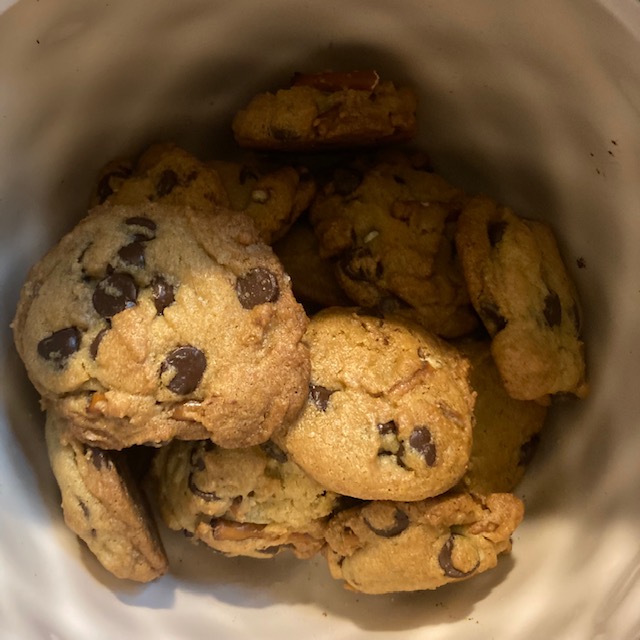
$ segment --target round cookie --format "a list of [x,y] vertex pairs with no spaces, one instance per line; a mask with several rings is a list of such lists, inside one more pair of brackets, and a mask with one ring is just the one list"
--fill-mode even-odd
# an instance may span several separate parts
[[285,234],[296,220],[308,207],[316,192],[315,182],[306,169],[289,166],[270,167],[261,165],[257,162],[247,163],[213,160],[206,164],[217,172],[229,196],[230,208],[237,211],[241,211],[252,218],[263,241],[271,245]]
[[190,537],[228,555],[240,555],[268,559],[285,549],[290,549],[298,558],[307,558],[318,552],[324,544],[323,537],[326,519],[338,504],[339,496],[326,490],[308,476],[271,440],[262,445],[240,449],[221,449],[209,441],[187,443],[175,441],[158,452],[152,466],[151,485],[162,518],[171,529],[182,530]]
[[471,300],[492,338],[491,350],[508,393],[516,399],[525,400],[543,399],[550,394],[570,393],[583,398],[588,392],[585,374],[584,346],[580,338],[580,313],[577,293],[562,260],[551,227],[541,222],[522,219],[507,207],[499,206],[488,197],[477,197],[468,202],[458,220],[456,242]]
[[343,73],[329,72],[315,74],[295,74],[291,87],[272,93],[263,93],[256,96],[233,118],[232,127],[236,142],[243,147],[262,150],[307,151],[330,148],[352,148],[407,141],[415,137],[417,130],[416,112],[417,100],[415,92],[407,87],[396,88],[392,82],[381,81],[376,71]]
[[308,402],[297,420],[286,429],[276,431],[274,438],[306,472],[327,488],[344,495],[366,500],[419,500],[442,493],[452,487],[465,474],[471,448],[474,394],[468,383],[468,362],[455,350],[419,326],[394,317],[380,318],[361,314],[353,309],[331,308],[320,312],[311,319],[305,338],[311,353],[311,377]]
[[473,330],[478,321],[470,303],[453,245],[454,224],[464,199],[464,194],[437,175],[416,164],[413,157],[396,154],[373,163],[357,162],[336,170],[333,178],[319,193],[310,211],[310,218],[319,242],[321,256],[335,260],[338,282],[353,301],[362,307],[387,309],[407,316],[419,322],[429,330],[447,338],[461,336]]
[[505,389],[490,351],[490,343],[472,340],[462,340],[455,344],[471,363],[470,383],[477,394],[474,410],[475,420],[472,450],[468,469],[461,483],[465,490],[474,493],[487,494],[513,491],[522,478],[534,454],[549,407],[534,401],[522,401],[511,398]]
[[166,442],[172,438],[195,439],[211,438],[226,447],[247,446],[267,440],[274,429],[296,417],[305,399],[309,373],[308,350],[301,340],[307,325],[306,315],[291,293],[290,281],[270,248],[260,242],[251,220],[244,215],[219,209],[213,212],[151,204],[134,207],[108,205],[97,207],[33,268],[21,293],[14,324],[15,343],[45,407],[55,405],[68,421],[70,436],[100,447],[119,449],[135,444]]
[[170,205],[188,206],[206,210],[213,210],[216,205],[228,207],[230,203],[227,192],[217,172],[187,151],[171,143],[159,143],[150,146],[135,162],[125,159],[110,161],[101,171],[90,199],[90,206],[101,204],[137,205],[155,202]]
[[511,536],[523,517],[523,504],[514,495],[499,493],[480,498],[463,493],[452,493],[418,502],[405,502],[379,501],[340,512],[329,521],[325,536],[327,543],[324,551],[331,574],[335,578],[344,581],[346,588],[363,593],[374,594],[435,589],[447,583],[456,582],[478,575],[496,566],[499,554],[511,551]]
[[105,568],[118,578],[147,582],[157,578],[167,572],[168,562],[155,523],[150,513],[144,496],[134,481],[123,457],[117,453],[95,448],[74,440],[63,441],[65,419],[52,410],[47,412],[45,433],[48,455],[54,475],[60,489],[65,523],[87,546]]

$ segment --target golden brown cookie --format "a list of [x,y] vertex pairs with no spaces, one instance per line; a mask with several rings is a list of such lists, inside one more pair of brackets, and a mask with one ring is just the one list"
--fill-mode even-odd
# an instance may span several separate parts
[[210,437],[226,447],[246,446],[267,440],[273,430],[295,418],[305,400],[309,373],[308,350],[301,341],[308,321],[302,308],[293,298],[288,277],[270,248],[261,242],[251,220],[242,214],[219,209],[209,212],[154,204],[133,207],[105,205],[94,209],[33,268],[21,294],[14,325],[16,346],[46,407],[55,406],[67,419],[73,437],[98,447],[120,449],[136,444],[165,442],[173,438],[201,439]]
[[418,502],[377,501],[341,512],[332,518],[327,528],[325,553],[332,576],[344,582],[346,588],[364,593],[375,594],[433,589],[448,583],[461,581],[480,574],[496,566],[499,555],[511,551],[511,536],[523,517],[523,506],[521,501],[513,495],[499,493],[480,498],[464,493],[452,493]]
[[462,340],[455,344],[471,363],[470,383],[477,394],[474,410],[475,422],[469,467],[462,481],[463,487],[470,492],[484,494],[513,491],[522,478],[537,446],[547,413],[548,407],[537,402],[517,400],[507,394],[491,354],[490,343],[473,340]]
[[475,394],[468,385],[468,362],[454,349],[418,325],[393,317],[382,318],[365,315],[353,309],[332,308],[320,312],[311,319],[305,338],[311,353],[311,378],[308,403],[297,420],[285,430],[278,431],[274,437],[299,465],[323,486],[338,493],[362,499],[420,500],[447,491],[464,475],[470,455]]
[[354,148],[409,140],[415,137],[417,129],[417,100],[415,92],[407,87],[396,88],[392,82],[381,80],[375,71],[345,73],[329,72],[314,74],[295,74],[291,87],[272,93],[263,93],[256,96],[233,119],[232,128],[236,141],[240,146],[253,149],[291,151],[304,151],[328,148]]
[[153,491],[161,516],[171,529],[182,530],[190,537],[228,555],[239,555],[268,559],[285,549],[290,549],[298,558],[307,558],[318,552],[324,544],[324,531],[327,518],[338,503],[338,495],[326,490],[302,471],[277,445],[270,441],[258,446],[240,449],[224,449],[217,447],[210,441],[185,443],[175,442],[160,450],[154,460],[151,474]]
[[456,242],[471,300],[492,338],[491,350],[507,390],[512,397],[523,400],[542,399],[550,394],[570,393],[582,398],[588,392],[585,369],[584,346],[580,336],[580,316],[578,296],[560,255],[553,232],[545,223],[520,218],[508,207],[500,206],[489,198],[478,197],[469,201],[459,219],[456,234]]
[[82,540],[105,568],[117,577],[142,582],[154,580],[166,572],[168,563],[155,523],[142,493],[133,480],[123,457],[117,453],[89,446],[73,439],[65,441],[64,433],[68,431],[64,424],[65,419],[52,410],[47,413],[45,431],[48,453],[53,472],[61,492],[63,514],[66,525]]
[[470,302],[453,247],[453,232],[456,219],[464,200],[464,194],[439,176],[416,164],[411,156],[395,155],[376,162],[358,162],[336,169],[333,178],[318,195],[310,211],[310,218],[317,236],[322,256],[336,260],[338,282],[353,301],[362,307],[391,310],[414,319],[430,330],[444,337],[456,337],[469,332],[476,326],[477,319]]

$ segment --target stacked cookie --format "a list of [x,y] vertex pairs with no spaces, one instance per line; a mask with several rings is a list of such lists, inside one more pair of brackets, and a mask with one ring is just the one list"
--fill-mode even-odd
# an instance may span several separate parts
[[303,560],[321,552],[332,575],[356,591],[375,593],[429,589],[468,578],[495,566],[523,516],[523,503],[512,493],[531,459],[553,394],[584,396],[587,391],[577,297],[548,226],[521,218],[485,197],[471,197],[433,172],[425,155],[388,146],[410,140],[417,130],[415,92],[380,80],[374,72],[297,74],[290,88],[257,97],[234,118],[233,131],[240,146],[277,154],[205,161],[172,144],[155,144],[135,159],[114,159],[98,175],[89,214],[33,268],[23,288],[13,326],[17,348],[46,411],[46,439],[53,471],[60,487],[65,521],[109,571],[122,578],[148,582],[169,568],[152,511],[169,527],[224,554],[266,558],[288,551]]

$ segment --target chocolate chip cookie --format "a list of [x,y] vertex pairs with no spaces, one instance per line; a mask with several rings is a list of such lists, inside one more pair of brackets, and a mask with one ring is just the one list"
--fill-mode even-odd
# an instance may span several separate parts
[[382,81],[375,71],[357,72],[329,72],[314,74],[295,74],[290,87],[271,93],[263,93],[256,96],[233,118],[232,127],[235,139],[240,146],[253,149],[288,151],[309,151],[328,148],[355,148],[393,142],[404,142],[415,137],[417,130],[417,96],[411,88],[395,86],[392,82]]
[[227,192],[217,172],[202,162],[194,155],[172,143],[159,143],[150,146],[136,161],[129,159],[117,159],[108,163],[101,170],[95,187],[90,199],[91,206],[105,203],[125,205],[136,205],[154,202],[171,205],[187,206],[211,211],[216,205],[229,206],[230,202]]
[[511,536],[523,517],[523,506],[520,500],[511,494],[497,493],[482,498],[463,493],[452,493],[418,502],[377,501],[341,512],[331,519],[327,528],[325,553],[332,577],[343,580],[347,589],[370,594],[376,594],[433,589],[448,583],[461,581],[480,574],[496,566],[499,555],[511,551]]
[[190,537],[228,555],[240,555],[258,558],[269,558],[288,548],[299,558],[307,558],[318,552],[324,544],[323,536],[327,518],[338,503],[339,496],[326,490],[302,471],[276,444],[270,441],[257,446],[240,449],[223,449],[208,441],[186,443],[176,441],[159,451],[152,466],[152,492],[157,502],[161,516],[171,529],[182,530]]
[[316,192],[316,184],[310,173],[304,167],[284,166],[270,166],[265,163],[253,162],[244,163],[219,160],[213,160],[206,164],[217,172],[227,192],[231,209],[241,211],[252,218],[263,241],[268,244],[272,244],[286,233],[294,222],[308,207]]
[[261,243],[251,220],[242,214],[223,210],[207,211],[152,204],[141,206],[98,206],[33,268],[22,291],[14,324],[16,346],[45,407],[55,406],[68,421],[68,435],[91,445],[114,449],[147,443],[160,444],[176,437],[184,439],[211,438],[225,447],[247,446],[267,440],[274,429],[296,417],[305,400],[309,373],[308,350],[301,340],[307,325],[306,315],[291,293],[290,281],[270,248]]
[[580,336],[580,314],[578,296],[560,255],[553,232],[546,223],[519,218],[510,208],[499,205],[487,197],[478,197],[469,201],[459,219],[456,234],[456,242],[471,300],[492,338],[491,350],[508,393],[514,398],[524,400],[542,399],[550,394],[569,393],[583,398],[588,392],[585,370],[584,346]]
[[504,387],[498,370],[491,355],[489,342],[473,340],[462,340],[455,344],[471,363],[470,383],[477,394],[474,410],[475,420],[472,450],[468,469],[462,481],[462,486],[470,492],[484,494],[513,491],[522,478],[536,450],[545,421],[548,407],[535,401],[524,401],[511,398]]
[[361,499],[419,500],[442,493],[452,487],[465,473],[470,454],[475,394],[468,384],[468,362],[454,349],[418,325],[393,317],[382,318],[366,315],[353,309],[332,308],[320,312],[311,319],[305,338],[311,353],[311,379],[307,404],[300,417],[285,430],[279,430],[274,437],[299,465],[323,486],[338,493]]
[[476,327],[477,319],[469,299],[453,245],[454,224],[464,201],[464,193],[415,161],[413,156],[396,154],[373,163],[356,162],[336,170],[333,178],[318,195],[310,211],[310,218],[319,242],[321,256],[335,260],[338,282],[353,301],[363,307],[390,309],[414,319],[431,331],[448,338],[463,335]]
[[48,453],[53,472],[61,492],[63,514],[66,525],[82,540],[105,568],[117,577],[142,582],[154,580],[166,572],[168,563],[155,523],[149,511],[145,498],[133,480],[123,458],[118,453],[92,447],[73,439],[63,440],[63,434],[68,430],[64,424],[65,420],[53,410],[47,413],[45,431]]

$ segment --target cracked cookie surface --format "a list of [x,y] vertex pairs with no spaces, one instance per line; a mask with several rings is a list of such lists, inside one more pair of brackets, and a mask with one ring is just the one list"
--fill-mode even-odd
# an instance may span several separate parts
[[270,248],[260,242],[250,218],[218,208],[215,213],[151,204],[133,207],[109,205],[97,207],[33,268],[21,294],[14,325],[16,345],[45,407],[54,405],[68,421],[71,436],[100,447],[118,449],[137,444],[166,442],[174,437],[189,439],[211,438],[225,446],[246,446],[267,440],[274,428],[295,418],[305,400],[309,369],[308,352],[301,340],[308,321],[302,308],[292,297],[290,281]]
[[475,394],[468,385],[468,362],[454,349],[420,327],[402,319],[373,317],[353,309],[334,308],[321,311],[312,318],[305,337],[311,356],[311,377],[308,400],[300,417],[285,430],[278,430],[273,437],[306,472],[327,488],[341,494],[361,499],[418,500],[441,493],[452,487],[464,475],[470,454]]
[[275,443],[268,441],[262,445],[240,449],[221,449],[208,441],[198,442],[175,442],[160,450],[153,462],[151,487],[163,519],[171,529],[184,531],[187,536],[227,555],[239,555],[265,559],[289,548],[298,558],[308,558],[318,552],[324,544],[323,536],[327,518],[339,502],[339,496],[326,490],[301,470]]

